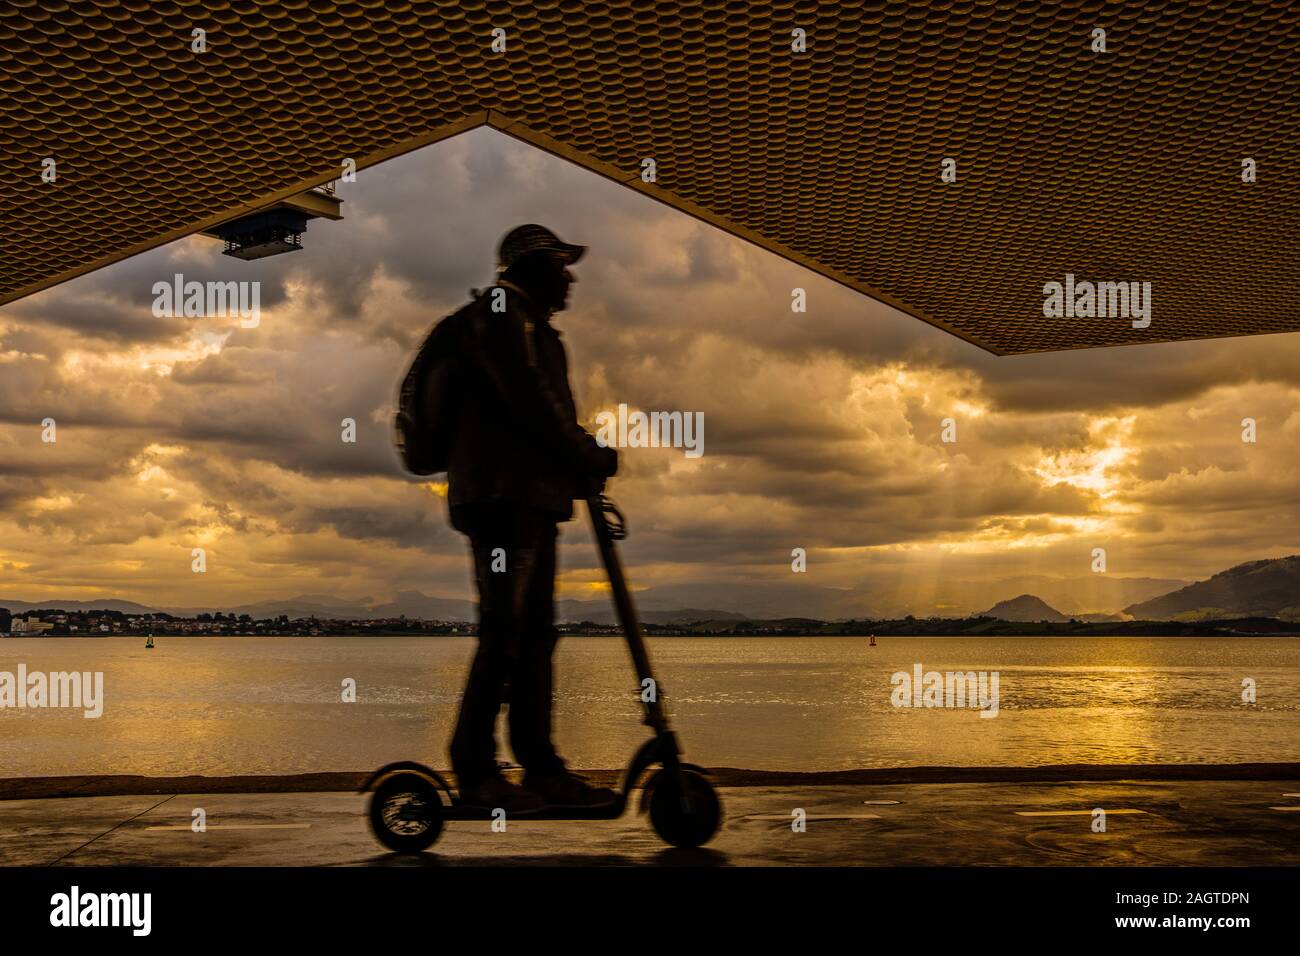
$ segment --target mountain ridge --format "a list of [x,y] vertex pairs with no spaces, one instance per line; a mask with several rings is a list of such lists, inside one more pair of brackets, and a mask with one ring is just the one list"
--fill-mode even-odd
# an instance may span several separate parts
[[1152,620],[1192,620],[1221,618],[1227,616],[1250,617],[1275,617],[1288,620],[1300,620],[1300,554],[1285,557],[1256,560],[1239,564],[1163,596],[1130,605],[1124,609],[1126,614]]
[[[968,601],[940,601],[934,606],[953,610],[938,613],[914,612],[918,617],[957,618],[984,615],[1011,621],[1110,621],[1123,619],[1101,601],[1110,596],[1148,593],[1169,582],[1182,586],[1122,607],[1123,614],[1143,620],[1196,620],[1232,617],[1272,617],[1300,621],[1300,555],[1247,561],[1190,585],[1178,579],[1120,578],[1096,588],[1087,578],[1077,585],[1089,596],[1062,603],[1052,597],[1068,589],[1073,580],[1040,575],[1011,577],[984,587],[985,599],[1007,591],[1010,583],[1035,585],[980,612]],[[644,622],[662,624],[806,618],[827,621],[883,619],[902,614],[869,610],[863,592],[848,588],[805,587],[801,583],[741,584],[724,590],[714,583],[691,583],[647,588],[633,594]],[[406,589],[381,602],[369,597],[350,599],[311,593],[232,606],[155,606],[121,598],[57,599],[36,602],[0,598],[0,606],[16,614],[59,608],[71,611],[109,610],[129,614],[165,613],[180,617],[220,613],[266,620],[285,616],[294,619],[370,620],[396,618],[469,621],[477,617],[474,600],[431,595]],[[556,602],[557,622],[607,624],[615,622],[615,611],[608,599],[582,600],[563,597]]]

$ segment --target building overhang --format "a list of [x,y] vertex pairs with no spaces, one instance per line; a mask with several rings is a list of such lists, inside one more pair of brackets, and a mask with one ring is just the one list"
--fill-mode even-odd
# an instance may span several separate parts
[[[514,12],[489,2],[366,0],[345,4],[235,0],[12,0],[0,10],[0,305],[157,246],[287,202],[338,177],[346,159],[360,169],[484,125],[573,161],[999,355],[1300,330],[1298,250],[1300,134],[1300,11],[1229,3],[1108,6],[1079,2],[993,6],[966,4],[703,5],[614,1],[568,7],[551,1]],[[1150,282],[1149,323],[1125,315],[1044,315],[1047,286],[1073,282]],[[55,159],[56,181],[42,179],[44,160]],[[1106,52],[1095,51],[1097,29],[1106,30]],[[504,31],[505,51],[494,51],[494,30]],[[1256,168],[1255,182],[1242,179],[1246,159]],[[204,52],[194,52],[195,29],[203,30]]]

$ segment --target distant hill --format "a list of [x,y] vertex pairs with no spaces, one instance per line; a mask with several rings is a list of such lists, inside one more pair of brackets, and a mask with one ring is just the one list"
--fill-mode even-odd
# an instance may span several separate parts
[[426,595],[418,591],[397,591],[392,601],[365,609],[364,617],[373,618],[394,618],[402,616],[435,620],[474,620],[476,615],[475,603],[469,600],[444,598]]
[[81,601],[76,600],[54,599],[46,601],[32,602],[0,598],[0,608],[6,608],[15,615],[22,614],[35,610],[53,610],[78,611],[109,610],[134,614],[151,613],[154,609],[131,601],[112,599]]
[[1151,620],[1192,620],[1255,617],[1300,620],[1300,554],[1286,557],[1247,562],[1160,597],[1128,606],[1124,611],[1136,618]]
[[[1042,574],[971,580],[947,576],[909,575],[897,580],[874,582],[863,585],[875,616],[971,616],[995,602],[1026,594],[1034,595],[1061,612],[1077,618],[1086,613],[1119,614],[1127,605],[1155,598],[1192,583],[1192,579],[1131,577],[1120,577],[1113,574],[1086,574],[1059,576]],[[838,607],[834,613],[817,613],[809,615],[828,619],[846,616]],[[754,616],[778,616],[773,614],[759,614],[757,606],[736,608]],[[847,616],[861,618],[863,612],[851,611]],[[792,610],[784,613],[808,613]]]
[[984,600],[993,599],[1010,594],[1030,594],[1038,597],[1053,608],[1081,620],[1086,613],[1118,614],[1127,605],[1154,598],[1191,583],[1188,579],[1132,577],[1090,573],[1057,579],[1046,575],[1004,579],[984,586]]
[[[401,591],[390,601],[378,605],[368,598],[351,601],[328,595],[305,595],[233,606],[152,607],[129,601],[113,599],[86,601],[55,599],[39,602],[0,599],[0,608],[8,608],[15,616],[35,610],[63,609],[70,611],[111,610],[135,614],[162,612],[189,619],[203,613],[246,614],[255,619],[276,618],[283,615],[293,619],[373,620],[406,617],[411,619],[473,621],[477,617],[476,602],[469,600],[430,596],[418,591]],[[651,606],[637,608],[643,623],[664,624],[686,624],[701,621],[744,621],[749,619],[744,613],[712,608],[656,608],[652,600]],[[557,620],[561,622],[609,624],[617,620],[612,603],[609,599],[583,601],[565,599],[557,602]]]
[[1066,623],[1071,619],[1056,610],[1037,597],[1029,594],[1024,594],[1010,600],[999,602],[980,616],[1015,622],[1039,622]]
[[[806,581],[807,575],[787,575],[793,580],[741,581],[695,581],[652,586],[637,590],[634,595],[638,610],[646,612],[659,611],[678,613],[685,609],[709,609],[704,617],[722,620],[732,617],[772,619],[793,616],[828,620],[875,616],[865,591],[854,588],[836,588],[821,586]],[[633,569],[632,578],[634,584],[638,577]],[[594,607],[600,602],[586,602]],[[608,597],[602,603],[609,605]]]
[[316,617],[342,620],[365,619],[371,616],[365,604],[369,599],[358,602],[347,601],[327,595],[301,595],[296,597],[258,602],[233,606],[167,607],[159,609],[179,617],[193,617],[199,614],[220,612],[224,614],[242,615],[246,614],[255,619],[275,618],[284,615],[292,619]]
[[247,614],[256,619],[275,618],[283,615],[293,619],[315,618],[341,620],[367,620],[405,617],[429,620],[474,620],[476,606],[471,601],[430,596],[418,591],[400,591],[388,602],[377,604],[369,597],[353,600],[340,599],[329,595],[301,595],[289,598],[269,600],[231,607],[217,607],[165,608],[166,612],[189,618],[198,613],[219,611],[239,615]]
[[[640,606],[639,601],[637,609],[639,619],[644,623],[663,624],[686,624],[712,620],[748,621],[746,614],[714,609],[684,608],[650,609]],[[575,623],[588,622],[596,624],[611,624],[616,622],[616,614],[611,600],[583,601],[565,599],[556,602],[556,619],[561,623]]]

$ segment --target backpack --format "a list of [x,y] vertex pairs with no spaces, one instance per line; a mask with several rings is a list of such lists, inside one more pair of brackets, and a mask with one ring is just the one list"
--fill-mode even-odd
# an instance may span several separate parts
[[394,421],[396,444],[407,471],[421,476],[444,472],[448,469],[458,416],[458,346],[468,315],[477,303],[472,303],[435,324],[417,353],[402,382]]

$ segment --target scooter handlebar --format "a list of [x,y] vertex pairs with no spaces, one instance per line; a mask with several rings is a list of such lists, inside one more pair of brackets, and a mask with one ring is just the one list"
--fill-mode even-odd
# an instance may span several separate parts
[[588,501],[593,518],[598,516],[608,533],[611,540],[624,540],[627,536],[627,529],[625,517],[613,501],[607,495],[601,494],[590,497]]

